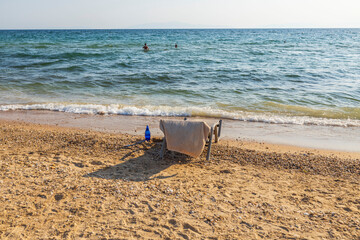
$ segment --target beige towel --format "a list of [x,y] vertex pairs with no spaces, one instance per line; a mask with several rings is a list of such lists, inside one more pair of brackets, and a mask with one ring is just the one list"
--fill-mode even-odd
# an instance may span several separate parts
[[173,151],[183,153],[193,157],[199,157],[203,150],[210,131],[210,127],[204,122],[184,121],[164,120],[160,120],[160,129],[164,134],[166,139],[167,149]]

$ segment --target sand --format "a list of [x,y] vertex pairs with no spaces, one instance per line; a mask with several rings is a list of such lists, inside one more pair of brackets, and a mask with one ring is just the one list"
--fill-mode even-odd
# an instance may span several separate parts
[[141,140],[140,136],[8,121],[0,121],[0,239],[263,239],[360,239],[360,160],[359,153],[330,152],[260,143],[225,140],[213,145],[211,161],[205,161],[205,150],[201,157],[196,159],[180,154],[167,151],[163,160],[159,159],[161,139],[135,144]]
[[[222,139],[249,141],[272,143],[278,145],[284,145],[297,146],[322,150],[329,150],[345,152],[356,152],[360,154],[360,128],[356,127],[342,127],[310,125],[282,124],[273,124],[257,122],[247,122],[228,119],[223,120]],[[80,114],[42,110],[18,110],[14,111],[0,111],[0,120],[15,121],[66,127],[74,127],[86,130],[93,130],[110,133],[124,133],[143,136],[147,125],[149,125],[152,136],[164,136],[159,127],[159,123],[160,119],[176,119],[181,120],[185,118],[181,117],[137,116],[118,115]],[[205,121],[211,126],[220,119],[216,118],[188,117],[187,120]]]

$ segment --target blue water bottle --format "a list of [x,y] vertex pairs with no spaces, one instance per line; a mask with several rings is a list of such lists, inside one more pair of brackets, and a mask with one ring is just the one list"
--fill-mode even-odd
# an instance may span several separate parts
[[149,128],[149,126],[147,125],[145,133],[145,139],[146,141],[150,141],[151,134]]

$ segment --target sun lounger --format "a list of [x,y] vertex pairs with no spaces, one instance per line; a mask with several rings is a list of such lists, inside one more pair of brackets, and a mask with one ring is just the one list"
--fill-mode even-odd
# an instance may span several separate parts
[[160,120],[160,128],[164,135],[163,143],[162,148],[160,153],[160,157],[163,158],[166,148],[171,151],[179,152],[194,157],[199,157],[204,149],[206,143],[208,143],[208,150],[206,159],[209,160],[210,158],[211,147],[213,136],[215,136],[215,142],[218,142],[221,132],[222,120],[216,123],[210,128],[207,123],[198,121],[188,121],[166,120]]

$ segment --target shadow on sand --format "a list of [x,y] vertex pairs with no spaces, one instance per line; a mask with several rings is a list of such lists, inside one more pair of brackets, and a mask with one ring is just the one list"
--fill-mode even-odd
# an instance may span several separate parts
[[[166,151],[164,158],[160,159],[159,153],[160,153],[161,144],[157,143],[150,145],[144,144],[140,144],[133,149],[132,149],[121,158],[120,161],[125,161],[119,164],[101,169],[97,171],[84,175],[84,177],[94,177],[106,179],[121,179],[131,181],[146,181],[156,179],[161,179],[173,177],[178,174],[168,175],[159,175],[162,171],[175,164],[184,164],[188,163],[191,158],[183,154]],[[130,157],[138,151],[142,151],[145,153],[143,155],[133,158]]]

